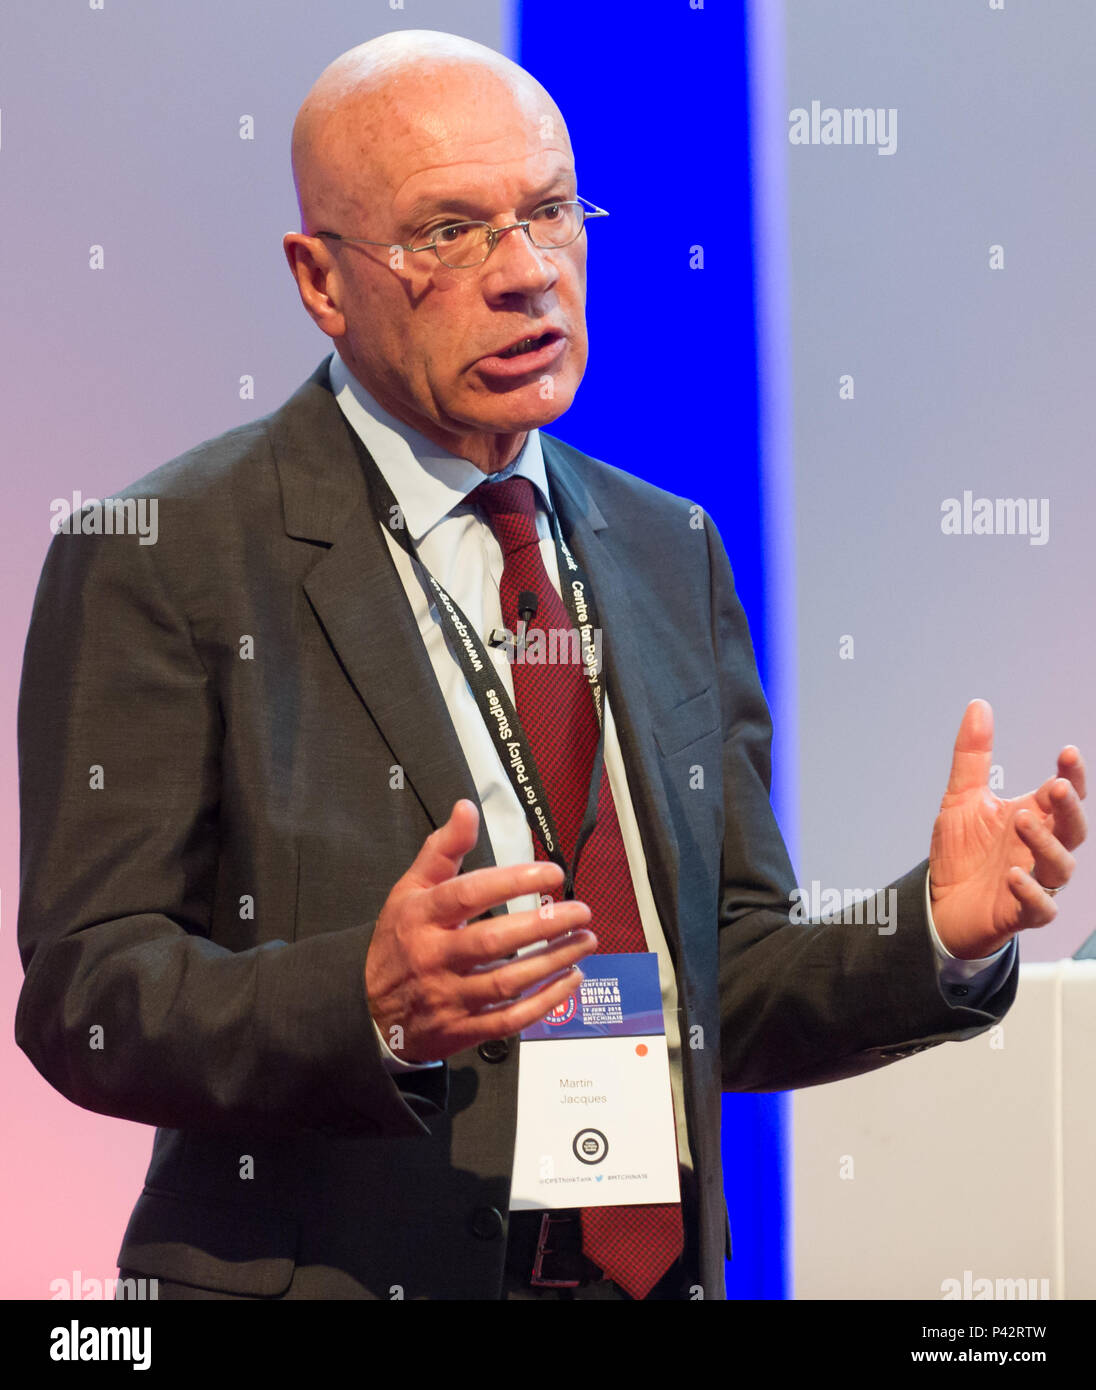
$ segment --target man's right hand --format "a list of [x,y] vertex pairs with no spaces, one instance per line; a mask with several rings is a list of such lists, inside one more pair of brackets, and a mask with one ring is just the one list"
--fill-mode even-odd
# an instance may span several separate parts
[[[550,861],[481,869],[460,875],[463,858],[475,845],[479,828],[479,812],[471,801],[457,801],[448,822],[428,837],[411,867],[392,889],[377,920],[365,964],[365,990],[372,1016],[394,1055],[407,1062],[439,1061],[480,1042],[516,1034],[563,1002],[583,979],[576,963],[596,950],[596,936],[584,928],[592,916],[589,907],[578,901],[553,902],[544,908],[474,921],[491,908],[528,894],[549,895],[560,887],[564,872]],[[546,943],[516,960],[507,961],[520,947]]]

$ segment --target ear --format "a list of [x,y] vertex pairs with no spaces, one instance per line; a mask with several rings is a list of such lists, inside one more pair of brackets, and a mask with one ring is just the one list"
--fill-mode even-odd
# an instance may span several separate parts
[[321,331],[333,338],[344,337],[346,330],[346,321],[340,306],[340,288],[337,268],[330,251],[322,239],[301,233],[289,232],[283,239],[283,250],[305,309]]

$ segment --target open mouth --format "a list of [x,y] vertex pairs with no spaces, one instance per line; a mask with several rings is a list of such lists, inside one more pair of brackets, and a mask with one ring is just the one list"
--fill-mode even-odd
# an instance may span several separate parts
[[498,383],[505,383],[506,388],[523,381],[527,382],[531,374],[551,372],[559,367],[567,351],[569,337],[559,329],[550,329],[539,335],[530,335],[496,352],[478,359],[476,366],[480,376],[496,383],[491,389],[498,389]]
[[556,335],[550,332],[542,335],[523,339],[509,348],[497,354],[498,358],[509,359],[536,351],[553,341]]

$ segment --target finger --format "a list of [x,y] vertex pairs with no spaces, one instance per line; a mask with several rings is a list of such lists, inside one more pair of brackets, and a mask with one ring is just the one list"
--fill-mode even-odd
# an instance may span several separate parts
[[495,907],[504,905],[513,899],[531,894],[550,895],[561,885],[564,875],[558,864],[543,862],[478,869],[438,884],[422,895],[415,909],[421,918],[443,927],[454,927],[478,917]]
[[1063,749],[1058,758],[1058,771],[1060,776],[1065,778],[1071,783],[1080,799],[1084,799],[1086,795],[1086,771],[1084,759],[1079,749],[1072,744]]
[[465,798],[455,803],[448,821],[429,835],[402,880],[424,890],[452,879],[459,873],[464,857],[476,845],[479,828],[479,812],[474,803]]
[[952,796],[961,794],[971,789],[988,786],[992,758],[993,740],[993,713],[987,701],[977,699],[970,702],[965,711],[955,743],[946,794]]
[[584,977],[578,966],[571,966],[559,977],[514,1003],[475,1015],[457,1030],[464,1040],[464,1046],[472,1046],[482,1041],[516,1035],[532,1024],[539,1021],[578,990]]
[[1023,909],[1023,919],[1018,926],[1018,930],[1045,925],[1057,917],[1057,908],[1053,899],[1022,869],[1014,865],[1009,871],[1007,882],[1011,891]]
[[1084,841],[1087,831],[1087,821],[1078,795],[1072,784],[1064,778],[1054,778],[1043,784],[1034,795],[1035,804],[1046,814],[1053,818],[1053,832],[1067,849],[1074,849]]
[[582,930],[526,954],[514,961],[490,970],[461,977],[459,988],[460,1000],[470,1013],[507,1004],[557,978],[560,971],[575,965],[596,950],[597,940],[592,931]]
[[1024,810],[1018,813],[1015,823],[1018,834],[1031,851],[1034,859],[1034,866],[1029,872],[1035,881],[1045,889],[1063,887],[1069,881],[1075,866],[1074,858],[1050,829],[1032,811]]
[[1080,796],[1072,783],[1062,777],[1050,788],[1054,835],[1069,849],[1074,849],[1084,841],[1087,831],[1087,822]]
[[577,900],[556,903],[550,900],[546,908],[502,915],[469,925],[463,931],[450,933],[444,944],[444,962],[453,973],[463,974],[473,969],[511,957],[520,949],[543,941],[556,939],[586,926],[593,915],[587,904]]

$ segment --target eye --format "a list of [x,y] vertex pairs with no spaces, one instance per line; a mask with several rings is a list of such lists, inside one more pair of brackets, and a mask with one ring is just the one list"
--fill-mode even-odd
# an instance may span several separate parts
[[536,220],[549,222],[562,220],[567,212],[562,201],[541,205],[532,215]]
[[459,242],[463,237],[467,235],[471,224],[465,222],[444,224],[436,228],[429,234],[432,240],[446,246],[451,246]]

